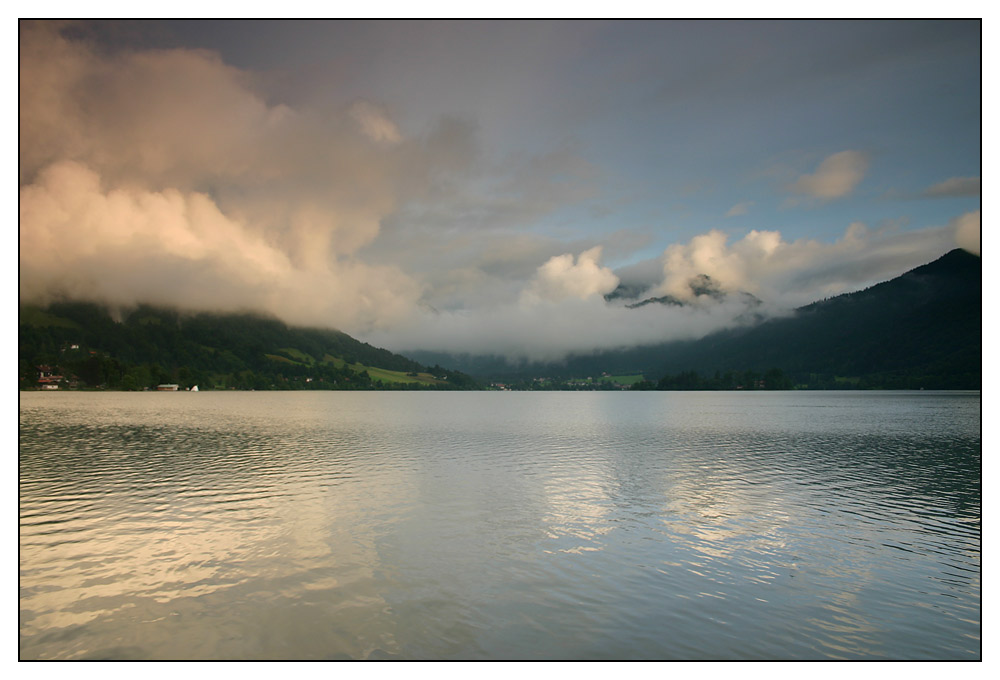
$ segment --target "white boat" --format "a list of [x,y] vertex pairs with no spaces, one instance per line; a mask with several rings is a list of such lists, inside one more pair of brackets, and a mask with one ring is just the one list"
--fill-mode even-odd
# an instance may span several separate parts
[[196,385],[192,387],[191,386],[190,391],[194,392],[198,392],[199,390],[197,385]]

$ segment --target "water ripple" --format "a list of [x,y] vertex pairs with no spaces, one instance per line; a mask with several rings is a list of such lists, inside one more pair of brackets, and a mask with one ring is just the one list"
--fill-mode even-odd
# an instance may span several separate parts
[[231,394],[22,394],[19,435],[21,658],[161,658],[657,659],[978,658],[980,653],[980,451],[978,395],[834,394],[340,394],[332,393]]

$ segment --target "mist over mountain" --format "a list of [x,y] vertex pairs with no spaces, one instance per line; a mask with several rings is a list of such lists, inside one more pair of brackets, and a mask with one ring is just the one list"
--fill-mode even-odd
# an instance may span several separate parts
[[[441,363],[482,378],[513,380],[540,376],[565,377],[611,374],[641,374],[653,382],[668,374],[690,370],[710,377],[717,372],[780,369],[797,385],[812,387],[915,387],[977,389],[981,386],[982,320],[981,257],[957,248],[933,262],[866,289],[814,302],[799,308],[789,317],[767,319],[710,334],[698,340],[662,343],[645,347],[572,356],[561,362],[511,362],[501,357],[421,352],[407,353],[417,361]],[[680,300],[645,298],[634,304],[676,306]]]
[[737,304],[733,319],[739,325],[761,322],[768,316],[761,308],[764,304],[762,300],[751,293],[744,291],[728,293],[713,279],[709,275],[701,274],[692,277],[688,282],[689,297],[683,299],[671,294],[647,297],[650,289],[634,286],[621,285],[614,291],[604,297],[607,302],[624,301],[626,309],[637,309],[651,305],[659,305],[678,308],[688,308],[727,302]]
[[337,331],[291,327],[278,320],[254,315],[189,313],[142,305],[114,313],[100,305],[69,301],[42,307],[22,304],[19,322],[21,387],[37,387],[41,365],[51,374],[64,375],[63,386],[141,389],[165,382],[248,389],[336,389],[477,387],[473,378],[540,385],[534,379],[568,380],[603,375],[642,376],[649,385],[673,374],[685,373],[687,385],[705,384],[697,375],[721,385],[736,385],[731,375],[782,371],[782,385],[809,388],[900,388],[977,389],[981,387],[982,323],[981,258],[959,248],[883,284],[808,304],[783,317],[764,317],[761,301],[747,292],[725,293],[707,275],[690,278],[691,295],[682,300],[671,295],[644,297],[645,290],[618,290],[608,295],[639,323],[645,315],[717,305],[744,309],[738,325],[708,334],[698,340],[663,342],[646,346],[571,355],[560,361],[513,361],[505,356],[417,351],[394,354]]

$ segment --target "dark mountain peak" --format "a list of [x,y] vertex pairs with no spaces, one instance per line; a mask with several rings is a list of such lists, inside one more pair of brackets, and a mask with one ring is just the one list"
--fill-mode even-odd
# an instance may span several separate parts
[[926,276],[968,276],[975,272],[981,275],[981,257],[958,247],[935,260],[912,270],[907,275]]
[[662,347],[659,372],[669,373],[681,370],[705,371],[779,368],[802,384],[834,386],[872,386],[902,388],[977,389],[981,380],[981,257],[956,249],[933,261],[880,284],[801,307],[792,317],[774,318],[750,327],[717,332],[698,341]]
[[882,307],[889,308],[918,303],[927,295],[942,299],[975,295],[981,296],[981,257],[961,249],[956,249],[927,264],[919,266],[895,278],[855,292],[847,293],[801,307],[797,311],[806,313],[831,306],[847,304],[854,306],[862,304],[875,308]]
[[[650,297],[640,300],[641,296],[648,293],[652,287],[629,284],[620,284],[615,290],[604,296],[606,301],[620,300],[635,300],[639,301],[626,306],[630,308],[642,307],[648,304],[657,303],[673,306],[684,306],[691,303],[672,295]],[[695,301],[705,297],[720,301],[724,300],[727,295],[718,282],[705,274],[698,274],[688,279],[687,286]]]
[[726,293],[721,288],[719,284],[709,276],[705,274],[699,274],[690,278],[688,282],[688,286],[696,298],[706,296],[720,301],[726,297]]
[[689,304],[671,295],[655,297],[646,298],[636,303],[626,305],[626,308],[631,309],[639,308],[651,304],[660,304],[668,306],[686,306]]
[[636,300],[644,293],[649,290],[649,286],[629,284],[620,284],[617,288],[610,293],[605,295],[604,299],[609,302],[616,300]]
[[[669,306],[683,307],[708,301],[722,302],[730,298],[730,294],[723,290],[718,282],[704,274],[699,274],[689,278],[688,287],[694,297],[688,300],[683,300],[673,295],[669,295],[646,298],[638,302],[625,306],[630,309],[635,309],[651,304],[659,304]],[[740,302],[751,308],[759,307],[762,303],[760,299],[750,293],[743,291],[739,291],[734,294]]]

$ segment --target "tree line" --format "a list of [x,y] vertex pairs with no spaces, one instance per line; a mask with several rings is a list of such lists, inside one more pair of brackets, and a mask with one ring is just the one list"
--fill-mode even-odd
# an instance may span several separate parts
[[[479,385],[469,376],[437,366],[430,369],[416,362],[332,330],[288,327],[279,320],[252,315],[186,314],[173,310],[140,305],[117,320],[103,307],[91,303],[61,302],[45,307],[22,306],[19,311],[19,386],[23,389],[37,388],[44,373],[61,378],[61,387],[143,390],[165,383],[177,384],[180,388],[256,390],[289,389],[471,389]],[[358,365],[411,373],[428,372],[443,379],[440,385],[383,381],[371,377],[367,370],[357,370]]]
[[675,374],[667,374],[655,383],[647,380],[639,382],[632,386],[631,390],[668,390],[672,391],[719,390],[788,390],[794,387],[792,380],[779,368],[772,368],[762,373],[753,370],[716,372],[710,377],[705,377],[694,371],[685,371]]

